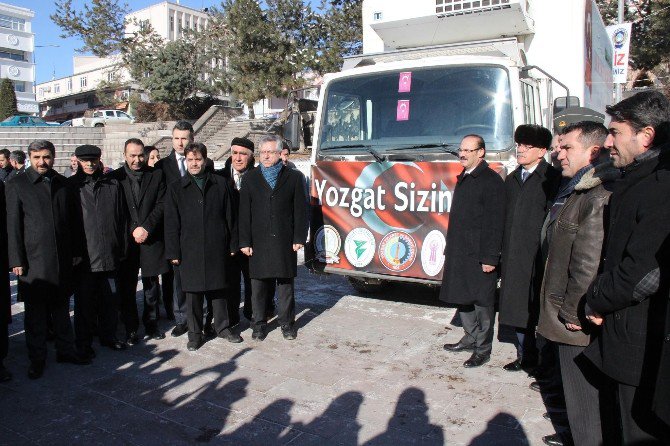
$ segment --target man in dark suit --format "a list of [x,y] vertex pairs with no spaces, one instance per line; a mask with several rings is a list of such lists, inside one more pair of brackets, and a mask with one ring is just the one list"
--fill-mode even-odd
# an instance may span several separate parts
[[670,149],[670,101],[659,91],[643,91],[605,109],[611,118],[605,148],[609,149],[614,166],[622,170],[622,179],[614,183],[610,199],[606,241],[601,272],[591,285],[586,295],[586,315],[593,323],[602,324],[602,329],[595,340],[583,352],[602,372],[614,381],[610,394],[618,401],[619,417],[623,444],[670,444],[670,429],[652,412],[653,390],[663,343],[667,342],[664,331],[665,308],[668,300],[669,283],[665,274],[670,266],[670,247],[667,242],[670,235],[670,207],[667,203],[670,192],[670,171],[663,167],[661,155]]
[[72,199],[66,184],[66,179],[54,171],[55,147],[50,141],[38,140],[31,143],[28,148],[31,167],[6,185],[9,265],[18,278],[18,286],[25,302],[25,334],[30,362],[28,375],[32,380],[41,377],[45,368],[47,352],[47,318],[51,315],[54,328],[58,362],[68,362],[78,364],[89,364],[91,359],[76,354],[73,343],[73,336],[69,313],[69,300],[73,287],[73,269],[74,257],[79,256],[72,230]]
[[[173,149],[167,157],[161,159],[156,163],[155,168],[163,172],[167,187],[172,183],[179,180],[186,175],[187,171],[184,153],[184,149],[189,143],[193,142],[194,136],[194,131],[192,125],[186,121],[179,121],[175,125],[172,131],[172,141]],[[182,335],[188,331],[187,322],[186,296],[181,287],[181,278],[179,274],[180,265],[172,265],[173,273],[173,280],[171,285],[167,274],[163,276],[164,281],[163,286],[163,300],[172,299],[173,305],[173,312],[176,324],[171,334],[174,338]]]
[[10,164],[14,170],[8,175],[7,180],[8,181],[14,177],[25,172],[25,168],[26,154],[21,150],[13,150],[10,155]]
[[542,126],[529,124],[517,127],[514,137],[517,148],[517,161],[520,166],[508,175],[505,181],[505,198],[506,202],[505,227],[501,265],[501,279],[499,323],[514,327],[516,332],[516,341],[517,359],[503,367],[507,371],[531,370],[537,363],[538,355],[535,337],[535,329],[539,312],[539,295],[544,267],[540,247],[541,230],[547,213],[557,192],[561,179],[560,172],[549,165],[544,158],[552,140],[551,132]]
[[4,183],[0,182],[0,273],[4,275],[0,281],[0,382],[10,381],[12,377],[11,373],[5,368],[3,362],[8,353],[8,326],[11,322],[11,292],[8,272],[7,251],[7,240],[5,188]]
[[116,179],[122,186],[125,196],[129,220],[128,237],[129,244],[126,258],[121,264],[119,276],[120,285],[121,316],[126,329],[126,342],[131,346],[139,341],[137,333],[139,322],[136,303],[136,291],[139,271],[141,266],[144,299],[142,320],[145,328],[145,339],[162,339],[166,336],[159,331],[157,321],[159,296],[160,292],[159,275],[167,272],[170,267],[164,255],[164,239],[163,227],[165,184],[162,171],[147,166],[144,157],[144,143],[135,137],[124,142],[124,165],[110,174],[110,177]]
[[207,170],[207,148],[201,143],[190,143],[185,150],[188,173],[180,180],[170,184],[165,209],[166,256],[173,264],[181,266],[180,271],[183,289],[187,296],[188,326],[188,350],[195,351],[203,345],[203,304],[206,297],[210,299],[213,310],[216,335],[234,343],[242,342],[242,338],[232,330],[228,313],[226,289],[229,285],[228,272],[230,259],[237,251],[236,215],[230,190],[225,179]]
[[6,182],[9,176],[13,170],[13,168],[10,163],[10,151],[7,149],[0,149],[0,181]]
[[484,159],[485,145],[484,139],[477,135],[468,135],[460,142],[459,155],[463,171],[458,176],[449,217],[449,225],[447,233],[446,258],[439,300],[459,306],[459,313],[465,334],[458,343],[443,345],[447,351],[473,351],[472,356],[464,362],[464,367],[478,367],[489,361],[493,339],[495,294],[497,278],[496,270],[501,254],[505,212],[505,195],[503,179],[490,168]]
[[114,350],[123,350],[127,347],[126,343],[116,338],[119,302],[118,272],[121,261],[125,258],[127,247],[127,230],[126,205],[123,190],[118,181],[103,174],[100,161],[101,151],[97,146],[84,145],[76,148],[75,152],[80,165],[78,172],[67,180],[75,203],[72,210],[74,223],[71,229],[77,242],[82,245],[81,261],[77,266],[77,280],[74,293],[75,309],[75,327],[77,348],[84,354],[90,357],[96,356],[92,346],[93,329],[96,318],[99,322],[99,330],[100,344]]
[[286,340],[296,339],[295,316],[294,280],[297,274],[297,251],[303,247],[307,234],[306,201],[303,174],[282,164],[281,160],[282,140],[273,134],[261,138],[260,145],[261,163],[259,167],[247,173],[244,177],[240,191],[239,223],[240,250],[249,257],[249,267],[252,286],[253,328],[252,339],[263,340],[266,335],[266,309],[273,296],[273,290],[275,283],[278,294],[278,318],[282,333]]

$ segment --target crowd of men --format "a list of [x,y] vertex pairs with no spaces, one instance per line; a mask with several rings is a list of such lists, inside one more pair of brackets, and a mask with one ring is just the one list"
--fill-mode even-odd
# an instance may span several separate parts
[[[670,101],[659,92],[641,92],[605,109],[610,118],[609,129],[600,122],[582,121],[565,126],[557,136],[539,125],[522,125],[515,130],[518,167],[503,180],[485,161],[485,142],[479,135],[468,135],[461,141],[459,155],[463,170],[457,180],[451,209],[441,299],[457,306],[465,335],[456,343],[443,345],[447,352],[472,352],[464,367],[478,367],[489,361],[492,348],[497,280],[499,284],[499,324],[513,328],[517,359],[503,367],[510,372],[526,371],[536,379],[530,387],[542,393],[548,410],[544,417],[568,428],[542,438],[547,445],[670,444],[670,205]],[[544,159],[551,149],[551,164]]]
[[[25,304],[25,336],[30,364],[27,375],[33,380],[43,376],[47,357],[47,339],[55,340],[56,362],[86,365],[96,357],[93,341],[97,335],[101,346],[120,351],[140,341],[136,293],[139,276],[142,282],[144,339],[164,339],[158,324],[160,300],[164,305],[167,317],[177,322],[171,334],[176,337],[188,333],[187,350],[198,350],[208,337],[219,337],[235,343],[243,341],[238,332],[242,276],[245,284],[244,315],[252,321],[252,338],[261,341],[267,336],[267,319],[275,314],[273,294],[278,291],[277,315],[284,339],[296,339],[293,281],[297,271],[297,251],[302,248],[308,234],[304,175],[282,161],[283,140],[271,135],[262,138],[259,145],[260,165],[254,168],[254,142],[243,137],[232,140],[231,157],[222,170],[216,172],[203,144],[194,142],[192,125],[182,120],[172,129],[172,153],[162,160],[158,150],[133,137],[124,143],[124,164],[115,171],[103,168],[100,148],[89,144],[76,147],[66,177],[53,170],[56,151],[50,140],[36,140],[28,146],[29,168],[14,168],[0,184],[1,268],[16,275],[18,292]],[[11,321],[9,275],[1,289],[0,381],[11,379],[12,375],[1,363],[7,354],[7,324]],[[70,298],[74,295],[74,328],[70,320]],[[119,319],[125,329],[125,338],[117,338]],[[11,158],[14,154],[0,152],[0,158]]]
[[[601,122],[581,121],[569,125],[556,135],[538,125],[519,125],[514,134],[518,167],[504,179],[485,162],[486,145],[481,135],[466,135],[460,143],[459,157],[463,170],[457,179],[450,215],[441,299],[458,307],[464,335],[459,342],[443,345],[446,351],[472,353],[463,366],[476,368],[490,361],[497,303],[500,324],[513,328],[517,358],[503,368],[511,372],[526,371],[537,379],[530,387],[543,393],[551,421],[561,418],[554,409],[564,405],[563,421],[570,429],[543,438],[549,445],[653,444],[670,442],[670,279],[670,209],[665,202],[670,195],[670,101],[658,92],[641,92],[608,108],[609,130]],[[255,168],[254,142],[238,137],[231,142],[231,155],[222,170],[216,172],[205,145],[195,142],[191,124],[181,120],[172,131],[172,152],[161,160],[159,150],[133,137],[124,143],[124,165],[113,171],[102,167],[100,147],[83,144],[72,153],[66,177],[54,171],[55,147],[50,141],[36,140],[28,146],[29,169],[23,151],[0,151],[0,235],[0,267],[18,277],[18,293],[25,304],[25,336],[30,362],[28,376],[34,380],[44,375],[49,337],[55,339],[56,361],[84,365],[96,358],[92,340],[97,336],[101,346],[120,351],[140,341],[136,294],[139,275],[143,294],[142,322],[145,339],[164,339],[158,323],[161,300],[168,318],[175,321],[174,338],[187,334],[187,350],[198,350],[210,336],[236,343],[243,342],[238,330],[244,283],[243,315],[251,321],[253,340],[265,339],[268,319],[276,313],[284,339],[296,339],[294,281],[297,274],[297,254],[307,238],[307,195],[304,176],[288,162],[288,151],[278,136],[264,136],[258,145],[259,163]],[[7,325],[11,319],[9,278],[1,289],[0,381],[12,379],[1,361],[7,355]],[[70,296],[74,296],[74,330],[69,318]],[[125,329],[125,338],[117,338],[119,318]]]

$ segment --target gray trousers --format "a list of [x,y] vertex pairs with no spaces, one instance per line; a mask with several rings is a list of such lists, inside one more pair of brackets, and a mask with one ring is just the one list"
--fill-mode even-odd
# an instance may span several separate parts
[[473,346],[475,353],[482,356],[486,356],[490,355],[492,348],[495,311],[494,306],[486,306],[473,305],[469,306],[463,306],[459,307],[459,313],[465,334],[460,342],[464,345]]

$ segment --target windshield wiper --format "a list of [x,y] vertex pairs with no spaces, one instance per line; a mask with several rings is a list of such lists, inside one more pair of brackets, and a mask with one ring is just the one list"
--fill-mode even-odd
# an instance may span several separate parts
[[335,149],[354,148],[359,148],[363,149],[373,156],[377,162],[385,162],[385,157],[371,147],[373,146],[369,144],[362,144],[358,143],[356,144],[346,144],[331,146],[326,147],[321,150],[325,151],[323,152]]
[[452,148],[457,146],[456,144],[446,143],[426,143],[424,144],[419,144],[407,146],[398,147],[387,149],[389,151],[394,151],[409,150],[425,148],[440,148],[443,152],[458,156],[458,151]]

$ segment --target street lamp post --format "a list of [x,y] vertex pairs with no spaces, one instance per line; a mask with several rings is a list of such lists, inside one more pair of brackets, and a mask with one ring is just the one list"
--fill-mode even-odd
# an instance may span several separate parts
[[[35,96],[36,102],[37,102],[36,75],[36,53],[35,49],[38,48],[45,48],[49,47],[54,48],[60,48],[60,45],[56,44],[47,44],[45,45],[34,45],[33,52],[33,93]],[[39,103],[38,101],[38,116],[39,114]]]

